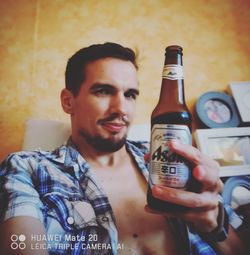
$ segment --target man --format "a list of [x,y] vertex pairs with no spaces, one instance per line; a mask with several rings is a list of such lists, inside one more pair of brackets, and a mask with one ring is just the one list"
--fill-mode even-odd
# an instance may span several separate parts
[[[132,50],[112,42],[81,49],[69,59],[66,71],[66,88],[60,93],[63,110],[71,116],[72,134],[66,146],[62,146],[52,152],[37,151],[16,153],[9,156],[1,165],[1,191],[2,195],[1,208],[2,223],[0,240],[3,254],[124,254],[128,255],[175,254],[216,254],[216,250],[225,254],[240,253],[240,242],[230,226],[228,237],[222,236],[223,242],[217,242],[216,235],[220,234],[218,228],[223,231],[225,213],[219,202],[218,194],[223,188],[218,176],[218,165],[212,160],[203,155],[193,147],[176,143],[170,143],[171,149],[185,157],[194,164],[193,175],[202,184],[202,193],[195,193],[163,187],[153,187],[153,195],[164,200],[189,207],[189,212],[175,214],[176,218],[164,213],[156,212],[145,206],[148,170],[144,159],[147,149],[143,143],[127,141],[127,134],[134,117],[136,99],[139,93],[137,74],[136,56]],[[211,241],[211,232],[215,237]],[[188,228],[184,222],[188,222]]]

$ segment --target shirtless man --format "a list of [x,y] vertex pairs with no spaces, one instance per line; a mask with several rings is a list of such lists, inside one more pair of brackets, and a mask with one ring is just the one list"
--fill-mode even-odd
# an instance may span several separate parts
[[[69,59],[66,71],[66,88],[61,91],[61,103],[64,110],[71,118],[72,134],[67,144],[52,152],[21,152],[10,155],[2,164],[0,169],[2,202],[0,247],[4,247],[1,254],[90,254],[159,255],[192,254],[182,240],[189,241],[193,251],[196,246],[202,247],[203,253],[198,251],[194,254],[215,254],[216,250],[229,254],[240,253],[240,241],[230,226],[228,237],[222,242],[208,244],[197,236],[212,232],[218,225],[219,205],[218,194],[223,187],[218,175],[218,165],[212,160],[203,155],[194,147],[174,143],[170,144],[172,149],[194,163],[193,175],[203,186],[202,192],[198,194],[185,191],[159,187],[154,187],[153,195],[161,199],[190,207],[189,213],[179,213],[175,215],[184,222],[193,223],[197,232],[192,231],[188,237],[183,231],[177,240],[170,228],[167,214],[155,212],[145,206],[148,170],[144,158],[148,148],[143,143],[127,141],[127,134],[134,117],[136,99],[139,93],[136,58],[133,51],[112,42],[101,45],[94,45],[80,50]],[[189,236],[193,236],[192,243]]]

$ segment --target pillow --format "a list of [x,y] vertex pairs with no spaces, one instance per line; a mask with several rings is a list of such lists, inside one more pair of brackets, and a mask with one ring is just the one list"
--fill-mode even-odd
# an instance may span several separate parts
[[[71,133],[71,128],[69,122],[65,122],[50,120],[30,119],[27,120],[22,148],[22,150],[35,150],[39,149],[44,150],[52,150],[61,145],[65,143],[69,137]],[[136,125],[132,125],[129,131],[128,135],[128,139],[137,141],[141,140],[145,141],[149,141],[150,137],[150,125],[144,124],[140,124]]]
[[63,122],[51,120],[30,119],[27,120],[22,148],[22,150],[35,150],[39,149],[44,150],[52,150],[66,142],[71,133],[70,124],[66,122]]

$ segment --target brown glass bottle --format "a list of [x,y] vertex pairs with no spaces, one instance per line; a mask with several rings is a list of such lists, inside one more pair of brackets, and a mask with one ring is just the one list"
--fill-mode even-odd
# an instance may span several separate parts
[[163,211],[168,211],[185,210],[186,208],[175,204],[171,204],[156,198],[152,196],[151,187],[156,184],[181,189],[187,189],[191,179],[191,173],[189,163],[179,155],[170,151],[167,144],[169,140],[175,139],[179,140],[183,143],[191,144],[192,140],[191,135],[191,116],[185,103],[184,92],[183,66],[182,55],[182,47],[175,45],[166,48],[165,55],[165,60],[163,72],[161,89],[159,101],[152,113],[151,120],[151,145],[150,166],[149,185],[147,197],[148,205],[152,208]]

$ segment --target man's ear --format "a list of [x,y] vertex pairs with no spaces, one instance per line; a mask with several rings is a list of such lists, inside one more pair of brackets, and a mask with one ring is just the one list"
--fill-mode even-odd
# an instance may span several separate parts
[[61,104],[64,111],[69,114],[73,114],[74,110],[74,97],[72,93],[67,89],[63,89],[61,92]]

